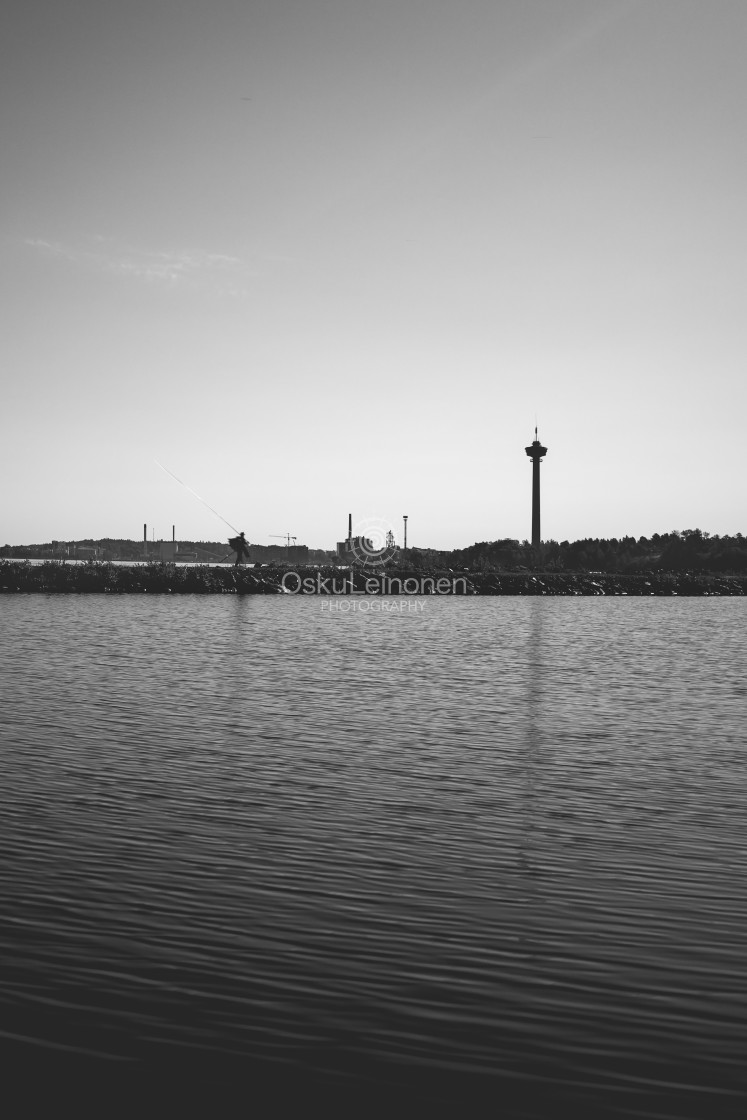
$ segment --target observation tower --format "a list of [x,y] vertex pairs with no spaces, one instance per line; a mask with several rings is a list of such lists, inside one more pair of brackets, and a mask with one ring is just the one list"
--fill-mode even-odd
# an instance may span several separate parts
[[532,460],[533,467],[532,482],[532,546],[537,549],[541,543],[540,524],[540,464],[543,458],[547,453],[547,448],[542,446],[537,437],[537,427],[535,427],[535,438],[532,444],[525,448],[526,453]]

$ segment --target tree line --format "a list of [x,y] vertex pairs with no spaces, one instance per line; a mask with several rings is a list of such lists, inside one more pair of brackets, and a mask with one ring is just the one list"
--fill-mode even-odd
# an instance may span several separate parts
[[[727,573],[747,573],[747,538],[740,534],[719,536],[696,528],[637,538],[630,536],[609,539],[589,538],[573,541],[544,541],[536,551],[526,540],[505,539],[478,542],[466,548],[454,550],[412,549],[399,553],[399,566],[414,570],[447,569],[468,569],[472,571],[509,571],[524,570],[605,572],[627,574],[649,571],[709,571]],[[143,559],[143,542],[128,540],[102,539],[74,542],[78,548],[95,548],[99,559]],[[70,546],[56,541],[38,545],[0,546],[0,558],[64,558]],[[179,541],[180,552],[194,552],[198,562],[221,558],[231,551],[225,542]],[[335,553],[319,550],[309,550],[309,563],[335,563]],[[156,552],[150,541],[148,554]]]
[[696,528],[637,538],[630,536],[609,539],[589,538],[573,541],[544,541],[536,551],[527,541],[507,539],[490,542],[479,542],[467,548],[443,554],[443,560],[449,567],[476,570],[512,570],[523,569],[553,571],[592,571],[628,574],[654,570],[681,571],[747,572],[747,539],[739,532],[735,536],[711,534]]

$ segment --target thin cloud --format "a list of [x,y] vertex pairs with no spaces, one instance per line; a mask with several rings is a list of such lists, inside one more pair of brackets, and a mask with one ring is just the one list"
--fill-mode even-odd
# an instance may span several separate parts
[[195,289],[236,296],[248,294],[244,285],[257,273],[247,263],[231,255],[198,251],[154,250],[122,243],[116,239],[97,235],[75,244],[36,238],[27,238],[25,243],[37,252],[67,260],[79,266],[128,278],[147,284]]

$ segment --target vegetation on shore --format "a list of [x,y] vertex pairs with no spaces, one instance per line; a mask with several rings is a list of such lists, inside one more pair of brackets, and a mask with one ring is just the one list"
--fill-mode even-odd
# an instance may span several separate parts
[[[373,569],[342,570],[335,567],[299,567],[271,566],[252,568],[225,566],[191,566],[162,563],[130,566],[91,561],[80,564],[51,561],[33,564],[27,561],[0,560],[0,593],[104,593],[209,594],[294,594],[301,591],[301,580],[306,580],[304,593],[327,595],[376,594],[382,587]],[[742,596],[747,594],[747,576],[700,572],[649,571],[635,574],[592,572],[451,570],[414,568],[385,569],[384,593],[416,595],[443,594],[500,595]]]
[[47,561],[36,563],[0,560],[0,593],[9,591],[63,593],[67,592],[106,593],[167,593],[210,594],[231,592],[277,594],[280,583],[263,574],[266,569],[235,568],[231,566],[185,565],[158,562],[128,565],[94,561],[67,563],[63,561]]
[[[747,539],[741,534],[718,536],[695,528],[638,538],[631,537],[569,541],[544,541],[536,553],[527,541],[508,539],[476,543],[466,548],[448,551],[412,548],[398,554],[400,568],[419,572],[454,569],[477,572],[531,570],[548,572],[583,571],[624,574],[634,574],[652,570],[713,572],[738,574],[747,572]],[[56,541],[38,545],[0,546],[0,559],[32,559],[94,558],[98,560],[141,561],[153,553],[145,554],[143,542],[104,539],[65,543]],[[202,542],[180,541],[178,558],[200,563],[214,562],[233,556],[227,542]],[[284,562],[289,552],[284,547],[251,545],[251,559],[265,563]],[[307,559],[290,555],[292,563],[335,564],[334,551],[309,550]],[[147,545],[147,549],[158,548],[157,543]]]
[[[462,550],[432,554],[450,567],[481,571],[515,570],[521,568],[545,572],[584,571],[633,575],[639,573],[658,570],[679,572],[692,571],[727,573],[747,573],[747,539],[740,532],[733,536],[720,536],[694,529],[637,538],[587,539],[570,542],[544,541],[536,552],[529,543],[508,539],[491,542],[480,542]],[[423,555],[428,559],[432,553],[427,550]]]

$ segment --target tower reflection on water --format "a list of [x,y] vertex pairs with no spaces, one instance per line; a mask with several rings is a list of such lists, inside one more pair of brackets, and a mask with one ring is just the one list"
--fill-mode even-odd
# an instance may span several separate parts
[[518,860],[523,890],[525,909],[524,930],[519,936],[519,942],[527,952],[527,959],[539,959],[538,925],[541,902],[541,871],[539,866],[538,849],[542,837],[538,834],[538,818],[541,814],[542,787],[539,774],[543,746],[541,717],[542,713],[544,650],[543,641],[545,621],[543,611],[545,604],[541,598],[532,597],[528,603],[529,611],[526,645],[525,676],[526,680],[524,754],[524,802],[518,834],[519,845]]

